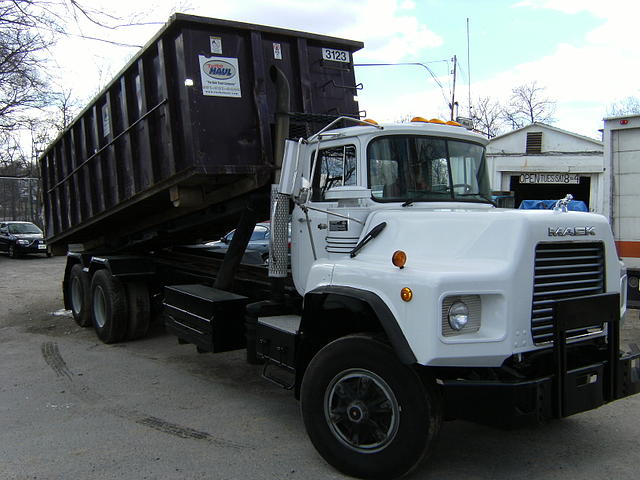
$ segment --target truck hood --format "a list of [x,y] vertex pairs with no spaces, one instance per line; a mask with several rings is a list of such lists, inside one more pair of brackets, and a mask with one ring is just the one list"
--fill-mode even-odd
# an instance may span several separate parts
[[380,235],[360,251],[361,260],[374,261],[379,260],[388,263],[394,250],[404,250],[411,264],[427,264],[432,268],[445,267],[449,270],[453,268],[468,268],[469,263],[484,262],[501,263],[531,255],[537,243],[548,241],[604,241],[607,246],[613,245],[611,230],[606,218],[596,214],[580,212],[560,212],[544,210],[478,209],[439,209],[400,208],[380,210],[372,213],[367,220],[363,233],[385,221],[387,225]]

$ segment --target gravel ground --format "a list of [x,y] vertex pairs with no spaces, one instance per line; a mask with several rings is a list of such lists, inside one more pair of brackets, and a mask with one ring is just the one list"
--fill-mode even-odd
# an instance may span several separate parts
[[[65,259],[31,257],[15,260],[0,255],[0,479],[326,479],[345,478],[322,461],[307,439],[294,396],[260,378],[259,368],[244,363],[244,351],[200,356],[191,345],[180,345],[157,325],[145,340],[108,346],[99,342],[91,329],[80,329],[62,308],[61,282]],[[460,421],[446,423],[432,458],[408,478],[417,479],[570,479],[635,478],[640,411],[640,394],[573,417],[531,428],[504,431]],[[622,333],[624,342],[640,343],[640,323],[636,310],[628,314]]]

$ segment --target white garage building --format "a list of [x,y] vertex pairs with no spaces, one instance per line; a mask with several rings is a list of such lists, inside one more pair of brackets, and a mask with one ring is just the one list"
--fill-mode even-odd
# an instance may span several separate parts
[[541,123],[534,123],[524,127],[491,139],[487,147],[487,157],[492,187],[494,191],[513,191],[515,209],[519,206],[522,200],[551,200],[563,198],[570,192],[575,199],[584,201],[590,211],[601,213],[603,208],[605,183],[604,175],[603,142]]

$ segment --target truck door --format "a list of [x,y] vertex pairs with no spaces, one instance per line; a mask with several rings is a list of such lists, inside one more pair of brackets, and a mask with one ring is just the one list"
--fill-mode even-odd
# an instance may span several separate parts
[[292,217],[292,257],[294,281],[299,290],[304,288],[308,272],[314,261],[328,257],[327,246],[327,238],[330,222],[341,218],[325,213],[329,210],[335,211],[338,207],[338,201],[327,199],[327,192],[334,187],[342,187],[358,184],[357,153],[356,144],[343,144],[341,145],[322,146],[319,150],[313,150],[310,155],[311,175],[311,190],[306,213],[299,207],[295,208]]

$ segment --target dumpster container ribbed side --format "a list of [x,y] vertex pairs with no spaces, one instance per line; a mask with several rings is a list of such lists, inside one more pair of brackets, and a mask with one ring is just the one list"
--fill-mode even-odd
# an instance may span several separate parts
[[[256,191],[269,191],[264,187],[272,182],[274,141],[273,137],[277,115],[291,115],[291,135],[305,135],[312,130],[309,114],[324,116],[358,115],[352,53],[363,47],[360,42],[264,26],[179,14],[175,14],[48,148],[40,158],[47,241],[60,252],[71,243],[122,247],[152,237],[156,243],[172,244],[178,237],[183,244],[207,231],[224,230],[223,221],[236,213],[241,201],[232,202]],[[272,72],[275,67],[288,79],[290,112],[277,112],[277,92]]]

